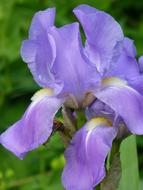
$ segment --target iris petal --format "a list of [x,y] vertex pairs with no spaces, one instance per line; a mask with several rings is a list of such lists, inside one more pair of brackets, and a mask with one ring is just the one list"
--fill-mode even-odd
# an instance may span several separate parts
[[97,85],[99,78],[96,67],[90,64],[89,65],[89,61],[84,54],[84,51],[82,46],[78,23],[74,23],[69,25],[66,25],[60,28],[57,28],[53,26],[55,10],[53,9],[46,9],[48,10],[38,12],[34,17],[31,25],[29,35],[29,39],[24,41],[21,48],[21,55],[24,61],[26,62],[36,81],[40,86],[45,87],[53,88],[59,93],[63,89],[63,94],[73,94],[79,100],[83,99],[86,92]]
[[87,39],[86,44],[86,52],[91,61],[97,66],[98,70],[100,73],[104,73],[104,71],[108,69],[111,60],[114,59],[114,60],[119,56],[120,52],[120,48],[121,44],[120,43],[123,39],[123,34],[120,26],[111,16],[104,12],[96,9],[87,5],[81,5],[76,8],[73,11],[77,17],[80,21],[82,25]]
[[54,22],[55,13],[55,9],[51,8],[44,11],[41,11],[35,14],[32,21],[29,33],[29,39],[24,41],[23,42],[21,48],[21,55],[23,60],[27,63],[30,70],[35,80],[40,86],[45,88],[46,87],[55,88],[58,94],[62,87],[57,80],[56,82],[54,76],[51,72],[51,68],[54,62],[56,55],[56,51],[55,42],[53,38],[49,33],[50,28],[53,26]]
[[38,98],[37,101],[33,101],[28,108],[21,119],[5,131],[0,137],[0,143],[6,148],[12,152],[17,156],[22,159],[28,151],[30,151],[36,148],[44,143],[48,138],[51,134],[53,125],[53,120],[56,113],[59,109],[61,106],[63,102],[63,100],[53,97],[48,97],[44,96],[42,100],[41,98],[39,102]]
[[55,15],[55,8],[49,8],[43,11],[40,11],[35,14],[32,20],[31,27],[30,25],[29,35],[30,39],[34,40],[35,39],[36,39],[41,36],[42,32],[44,34],[47,30],[54,25]]
[[[102,121],[100,126],[99,121],[98,124],[99,124],[97,127],[97,122],[94,122],[92,119],[89,124],[89,122],[75,134],[71,143],[65,152],[65,157],[67,162],[63,172],[62,178],[63,184],[66,190],[74,190],[72,189],[81,190],[91,190],[104,178],[105,174],[105,170],[104,166],[105,164],[105,160],[110,149],[112,144],[112,142],[116,135],[116,128],[112,127],[108,125],[108,121],[107,123]],[[108,126],[102,126],[103,124],[107,124]],[[88,125],[92,125],[90,131],[90,126]]]
[[139,76],[132,78],[129,80],[129,85],[131,86],[136,90],[142,95],[143,95],[143,75],[139,75]]
[[110,86],[106,87],[101,90],[97,92],[95,92],[95,96],[100,100],[112,108],[116,113],[122,117],[128,128],[133,134],[143,134],[143,116],[142,118],[143,112],[143,96],[137,92],[137,91],[130,87],[126,85],[121,86],[121,85],[116,86],[114,85],[115,86]]
[[110,67],[107,71],[105,75],[106,77],[113,76],[119,77],[129,81],[136,77],[140,75],[139,71],[139,67],[136,60],[136,50],[134,45],[133,40],[132,40],[128,38],[124,38],[124,43],[123,50],[117,62],[112,62],[110,65]]
[[78,23],[74,23],[60,28],[53,27],[50,31],[55,41],[56,45],[56,58],[52,68],[52,73],[54,73],[56,77],[57,80],[59,80],[64,83],[64,87],[63,92],[66,93],[70,93],[76,96],[77,100],[81,100],[82,99],[84,94],[94,86],[94,88],[97,84],[99,80],[99,76],[98,74],[95,66],[90,65],[89,61],[85,56],[83,52],[83,51],[79,29],[79,25]]

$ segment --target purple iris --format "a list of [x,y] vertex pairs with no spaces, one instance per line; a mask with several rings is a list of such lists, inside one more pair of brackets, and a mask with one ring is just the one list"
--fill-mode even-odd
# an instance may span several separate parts
[[86,38],[85,46],[82,43],[78,23],[74,23],[58,28],[54,26],[55,9],[52,8],[36,13],[32,21],[29,32],[29,38],[23,42],[21,49],[21,55],[23,59],[27,64],[35,80],[43,89],[39,91],[32,97],[32,101],[21,119],[13,125],[0,136],[0,143],[21,159],[30,151],[45,143],[50,136],[53,130],[53,122],[56,114],[61,107],[77,110],[84,109],[87,117],[87,121],[83,127],[76,132],[68,147],[65,152],[65,157],[67,162],[62,175],[62,182],[66,190],[92,190],[105,176],[105,160],[112,146],[112,142],[115,138],[120,128],[121,124],[131,133],[136,134],[143,134],[143,92],[142,59],[141,57],[138,64],[136,60],[136,51],[132,40],[124,37],[121,27],[110,15],[87,5],[80,5],[73,11],[79,20],[84,30]]

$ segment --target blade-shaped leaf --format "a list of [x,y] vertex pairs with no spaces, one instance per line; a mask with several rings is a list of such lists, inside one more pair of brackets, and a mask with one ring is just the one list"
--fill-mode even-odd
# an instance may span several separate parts
[[118,190],[128,190],[126,189],[133,190],[139,190],[139,180],[138,163],[137,151],[136,144],[136,137],[132,135],[132,136],[129,137],[122,142],[120,152],[121,150],[121,159],[122,171],[122,175],[120,183]]

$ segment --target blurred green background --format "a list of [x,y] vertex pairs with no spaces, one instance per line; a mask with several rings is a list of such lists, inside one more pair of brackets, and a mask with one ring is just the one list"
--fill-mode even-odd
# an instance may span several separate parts
[[[36,11],[50,7],[57,7],[56,24],[60,26],[77,20],[72,13],[72,9],[78,5],[85,3],[94,6],[99,9],[106,11],[112,15],[122,25],[125,35],[131,37],[135,42],[137,48],[138,56],[143,55],[143,1],[141,0],[136,1],[132,0],[0,0],[0,133],[13,123],[20,118],[30,101],[30,98],[35,91],[39,89],[38,85],[34,82],[30,73],[25,63],[22,62],[19,52],[22,40],[28,38],[28,30],[32,17]],[[63,190],[60,180],[60,176],[64,163],[63,152],[64,148],[57,133],[46,147],[41,147],[37,150],[29,153],[22,162],[6,150],[0,145],[0,190]],[[140,175],[140,180],[142,183],[143,177],[143,137],[137,137]]]

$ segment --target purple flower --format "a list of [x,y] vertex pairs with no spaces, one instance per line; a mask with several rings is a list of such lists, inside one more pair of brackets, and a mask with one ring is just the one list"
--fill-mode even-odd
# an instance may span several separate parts
[[66,150],[65,153],[65,157],[67,161],[67,163],[65,167],[63,172],[62,179],[65,189],[70,190],[83,190],[81,189],[88,190],[93,190],[93,189],[105,176],[105,170],[104,163],[110,149],[112,145],[112,142],[115,137],[117,133],[117,128],[112,126],[111,122],[108,119],[100,117],[97,117],[92,119],[88,122],[76,133],[71,142],[69,146]]
[[53,130],[53,122],[56,112],[63,106],[73,110],[85,108],[88,121],[75,135],[65,152],[65,157],[67,162],[63,172],[62,179],[65,189],[70,190],[91,190],[105,177],[105,160],[112,145],[112,141],[117,135],[120,125],[120,121],[124,124],[128,131],[134,134],[143,134],[143,116],[142,71],[142,58],[137,64],[136,57],[136,51],[132,40],[124,37],[120,25],[108,14],[87,5],[80,5],[73,11],[81,23],[83,27],[86,37],[86,41],[85,46],[82,45],[78,22],[58,28],[54,26],[55,9],[52,8],[36,13],[32,21],[29,33],[29,39],[24,41],[21,48],[21,55],[23,59],[27,64],[35,80],[43,89],[37,92],[32,98],[32,102],[21,119],[7,130],[0,136],[0,143],[15,154],[17,156],[22,159],[28,151],[31,151],[47,141]]

